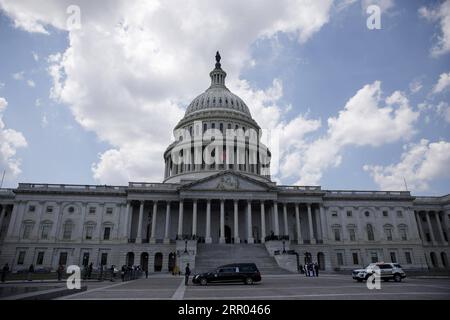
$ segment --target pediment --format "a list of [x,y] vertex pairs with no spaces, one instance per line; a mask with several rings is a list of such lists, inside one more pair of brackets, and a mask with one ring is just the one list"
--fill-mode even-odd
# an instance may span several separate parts
[[235,172],[224,172],[222,173],[216,174],[182,186],[182,190],[208,190],[231,191],[267,191],[271,189],[270,185],[266,183]]

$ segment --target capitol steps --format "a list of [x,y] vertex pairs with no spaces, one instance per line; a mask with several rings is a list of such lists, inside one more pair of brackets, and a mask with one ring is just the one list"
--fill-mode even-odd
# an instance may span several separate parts
[[197,253],[195,263],[195,271],[196,273],[209,271],[223,265],[235,263],[255,263],[262,275],[267,274],[289,274],[290,272],[278,266],[276,259],[270,256],[263,244],[198,244],[197,249]]

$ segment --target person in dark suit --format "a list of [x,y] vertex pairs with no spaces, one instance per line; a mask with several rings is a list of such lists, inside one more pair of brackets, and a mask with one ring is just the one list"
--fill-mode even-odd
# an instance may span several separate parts
[[188,285],[189,277],[191,273],[191,271],[189,267],[189,263],[187,263],[185,270],[185,283],[186,287]]
[[5,282],[7,274],[9,271],[9,266],[7,262],[3,267],[2,272],[1,278],[1,282]]

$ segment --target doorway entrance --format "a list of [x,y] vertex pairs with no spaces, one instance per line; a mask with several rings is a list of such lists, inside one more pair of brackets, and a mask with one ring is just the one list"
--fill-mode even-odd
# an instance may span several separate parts
[[140,265],[143,271],[148,271],[148,264],[149,256],[147,252],[145,252],[141,254]]
[[231,228],[227,225],[226,224],[224,228],[225,234],[225,242],[227,243],[231,243]]
[[160,272],[162,269],[163,258],[163,254],[160,252],[156,252],[154,258],[154,271],[156,272]]

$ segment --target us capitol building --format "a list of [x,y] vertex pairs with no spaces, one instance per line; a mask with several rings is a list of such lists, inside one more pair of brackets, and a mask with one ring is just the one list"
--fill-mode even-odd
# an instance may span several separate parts
[[[405,269],[449,269],[450,194],[440,197],[416,197],[405,191],[357,191],[325,190],[318,186],[283,186],[271,181],[269,169],[270,152],[260,141],[260,129],[243,100],[231,92],[225,85],[226,73],[221,69],[220,54],[216,54],[216,67],[210,72],[211,86],[192,101],[174,131],[176,138],[164,153],[164,179],[163,183],[131,182],[126,186],[19,183],[16,189],[0,189],[0,266],[8,263],[13,272],[28,268],[32,263],[38,269],[55,270],[59,264],[85,266],[92,263],[94,267],[105,266],[139,265],[151,272],[168,272],[176,266],[182,269],[188,261],[196,272],[229,262],[255,262],[262,272],[297,272],[297,265],[310,261],[318,262],[322,270],[330,271],[351,269],[380,261],[400,263]],[[257,133],[232,136],[232,143],[242,138],[240,146],[217,147],[226,138],[195,139],[210,132],[222,134],[225,130]],[[212,159],[202,158],[205,153],[210,154]],[[178,132],[189,133],[187,138]]]

